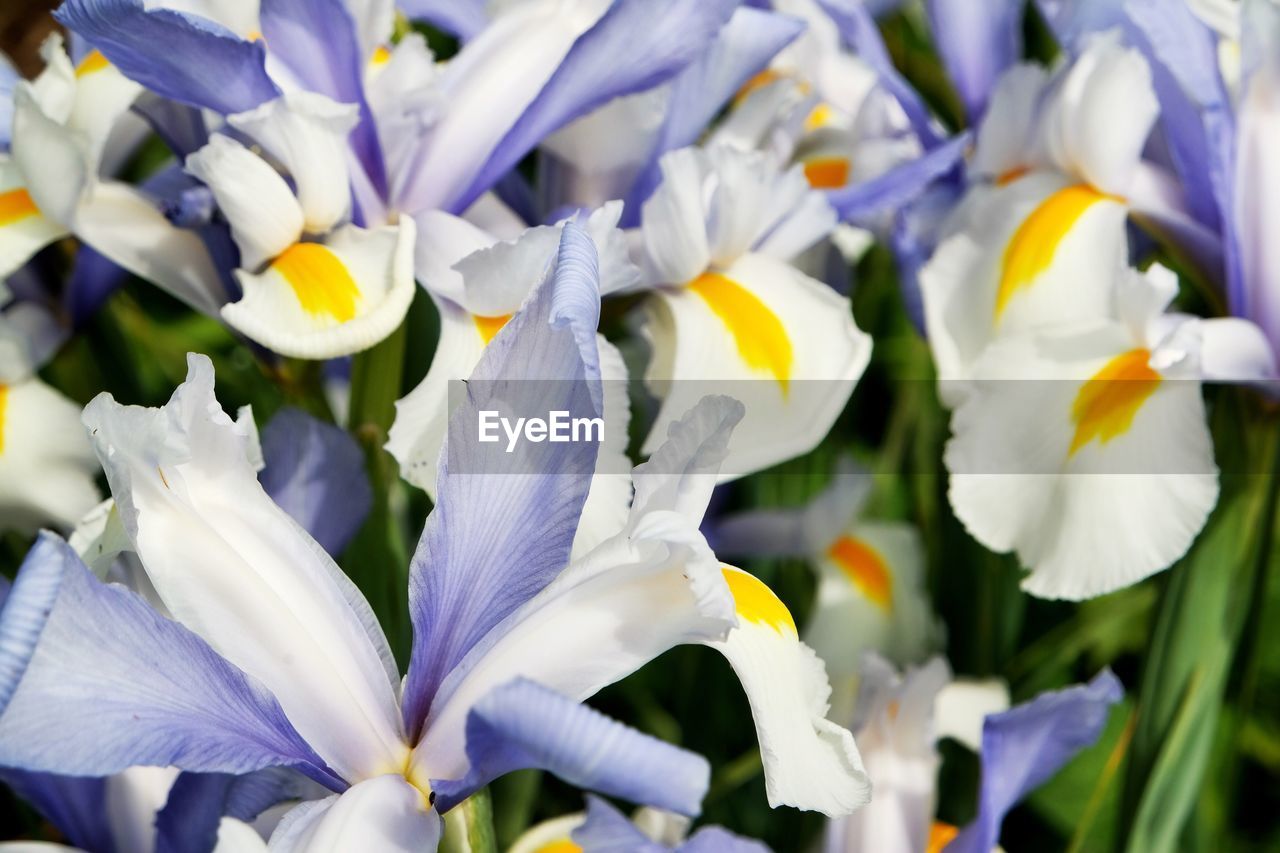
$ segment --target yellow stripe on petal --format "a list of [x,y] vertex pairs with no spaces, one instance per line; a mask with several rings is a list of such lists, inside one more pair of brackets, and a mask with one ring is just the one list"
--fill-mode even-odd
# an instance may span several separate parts
[[582,853],[582,849],[579,845],[568,839],[558,839],[537,848],[533,853]]
[[846,575],[854,586],[878,607],[887,612],[891,609],[892,587],[892,576],[885,561],[878,552],[859,539],[848,536],[841,536],[828,548],[827,555]]
[[1155,392],[1162,380],[1161,376],[1149,366],[1150,352],[1144,348],[1138,348],[1112,358],[1079,391],[1073,404],[1071,414],[1075,430],[1069,453],[1073,454],[1082,447],[1095,439],[1104,444],[1128,431],[1137,413],[1145,401]]
[[804,127],[806,131],[811,132],[815,131],[825,126],[832,121],[836,114],[834,109],[828,104],[821,103],[814,107],[807,117],[804,123]]
[[11,224],[32,216],[39,215],[40,212],[27,190],[23,188],[17,188],[0,193],[0,227]]
[[1015,182],[1026,175],[1030,172],[1030,168],[1025,166],[1019,166],[1008,170],[996,177],[995,181],[996,185],[1001,187],[1006,186]]
[[735,609],[739,617],[743,620],[771,627],[779,633],[798,637],[798,633],[794,620],[787,608],[768,586],[751,574],[733,567],[725,566],[722,571],[735,603]]
[[8,386],[0,383],[0,455],[3,455],[5,444],[5,437],[6,417],[8,401]]
[[935,820],[931,827],[926,849],[926,853],[939,853],[959,835],[958,827]]
[[735,96],[734,101],[735,106],[747,98],[750,94],[775,82],[782,79],[782,75],[771,69],[765,69],[752,77],[739,89]]
[[389,48],[384,45],[379,45],[374,51],[370,62],[375,66],[381,66],[390,61],[392,54]]
[[1051,264],[1062,240],[1089,208],[1098,202],[1118,200],[1086,185],[1075,185],[1059,190],[1039,205],[1021,224],[1006,247],[1003,258],[1001,279],[995,302],[995,317],[999,318],[1014,295],[1032,284]]
[[493,339],[510,320],[513,314],[495,316],[486,316],[474,315],[473,319],[476,327],[485,345],[489,344]]
[[333,251],[322,245],[314,243],[296,243],[276,258],[270,266],[284,277],[294,291],[302,308],[311,315],[328,316],[339,322],[346,322],[355,318],[360,290],[346,266]]
[[110,67],[110,63],[104,55],[98,50],[93,50],[85,56],[77,66],[75,70],[75,77],[81,78]]
[[704,300],[715,314],[722,320],[732,335],[743,360],[752,369],[769,372],[778,382],[785,394],[788,387],[793,359],[793,349],[786,330],[776,314],[755,295],[738,283],[718,273],[704,273],[687,286]]
[[817,158],[804,163],[804,173],[812,189],[836,189],[844,186],[848,181],[850,170],[850,163],[847,158],[837,157]]

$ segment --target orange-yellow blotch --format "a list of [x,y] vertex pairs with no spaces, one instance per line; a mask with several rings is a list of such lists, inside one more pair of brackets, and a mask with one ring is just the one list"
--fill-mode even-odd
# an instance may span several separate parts
[[513,316],[512,314],[493,316],[485,316],[475,315],[473,319],[476,327],[486,347],[510,320]]
[[735,609],[740,618],[746,621],[769,626],[780,633],[798,637],[796,625],[789,611],[768,586],[751,574],[736,568],[724,566],[722,571],[735,603]]
[[782,75],[774,70],[766,68],[749,79],[738,91],[735,96],[734,103],[738,104],[752,93],[781,79]]
[[293,290],[302,308],[312,316],[327,316],[339,322],[346,322],[355,318],[360,294],[358,287],[344,263],[327,247],[314,243],[296,243],[275,259],[271,266],[284,277]]
[[1085,383],[1078,393],[1072,407],[1071,416],[1076,429],[1070,448],[1070,455],[1095,439],[1104,444],[1129,430],[1137,413],[1145,401],[1156,391],[1162,380],[1161,376],[1149,366],[1150,352],[1144,348],[1137,348],[1113,358]]
[[701,297],[726,326],[734,339],[739,353],[745,363],[752,369],[770,373],[779,383],[785,395],[788,387],[793,359],[792,345],[786,330],[774,312],[757,297],[743,286],[721,274],[707,272],[688,284],[689,289]]
[[851,536],[841,536],[828,548],[827,555],[845,574],[853,585],[878,607],[887,612],[892,607],[892,576],[885,561],[879,553],[864,542]]
[[95,49],[85,55],[75,69],[75,77],[81,78],[110,67],[110,63],[104,55],[99,51]]
[[850,170],[850,163],[847,158],[839,157],[825,157],[810,160],[804,163],[804,173],[811,187],[815,189],[835,189],[843,187],[848,181]]
[[38,215],[40,212],[27,190],[23,188],[17,188],[0,193],[0,226],[8,225],[32,216]]
[[1026,175],[1031,171],[1029,167],[1025,166],[1019,166],[1008,170],[996,177],[995,182],[997,186],[1006,186],[1015,182]]
[[926,853],[939,853],[958,836],[959,832],[958,828],[950,824],[936,821],[931,826],[930,833],[926,848]]
[[1020,225],[1006,247],[1003,258],[1001,278],[995,304],[995,317],[999,318],[1014,295],[1029,286],[1051,265],[1062,240],[1077,222],[1094,204],[1104,201],[1120,201],[1085,185],[1074,185],[1059,190],[1044,201]]
[[8,400],[8,386],[0,383],[0,454],[3,454],[5,446],[6,419]]
[[383,65],[390,61],[392,55],[390,49],[384,45],[379,45],[374,51],[371,60],[372,64],[379,66]]
[[813,132],[829,124],[836,116],[835,110],[828,103],[818,103],[811,111],[806,118],[804,127],[807,132]]
[[559,839],[538,847],[534,853],[582,853],[582,848],[570,839]]

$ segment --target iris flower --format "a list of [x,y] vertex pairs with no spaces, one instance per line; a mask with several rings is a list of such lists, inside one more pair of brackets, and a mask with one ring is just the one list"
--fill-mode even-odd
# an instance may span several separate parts
[[201,772],[243,773],[271,766],[291,766],[336,793],[291,811],[272,838],[280,849],[347,849],[355,838],[387,850],[427,848],[439,832],[438,816],[494,778],[518,767],[543,766],[577,784],[689,814],[695,813],[709,777],[705,761],[622,727],[577,703],[678,643],[703,642],[726,654],[745,685],[760,737],[770,801],[844,815],[867,801],[868,791],[851,735],[824,720],[829,689],[819,660],[800,642],[786,608],[758,580],[718,562],[696,530],[740,406],[726,399],[708,399],[673,427],[669,443],[635,473],[636,497],[625,530],[580,560],[568,562],[577,519],[595,468],[596,443],[551,444],[536,473],[479,474],[473,428],[479,408],[519,394],[522,365],[559,366],[566,399],[547,401],[576,413],[601,412],[595,329],[599,302],[597,260],[589,238],[567,225],[554,269],[482,357],[445,452],[438,496],[409,573],[415,646],[403,684],[368,604],[317,544],[265,495],[254,477],[247,431],[226,417],[213,396],[211,365],[193,355],[188,379],[163,410],[122,407],[103,395],[84,413],[132,543],[172,622],[123,589],[99,584],[63,542],[46,534],[28,557],[0,618],[4,641],[0,766],[77,775],[107,775],[135,765],[170,765]]
[[603,853],[626,850],[630,853],[768,853],[768,848],[760,842],[733,834],[719,827],[704,827],[689,835],[687,817],[649,808],[640,809],[631,820],[606,801],[598,797],[588,796],[586,812],[548,820],[526,831],[510,848],[509,853]]

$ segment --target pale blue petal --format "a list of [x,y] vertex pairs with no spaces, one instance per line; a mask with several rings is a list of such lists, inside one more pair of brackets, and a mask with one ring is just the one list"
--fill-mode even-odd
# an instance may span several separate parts
[[932,183],[948,174],[961,162],[969,142],[969,133],[964,133],[943,142],[914,160],[904,163],[877,177],[827,194],[828,201],[836,210],[843,221],[866,228],[872,228],[887,214],[901,209],[919,197]]
[[774,56],[804,31],[803,23],[793,18],[743,6],[738,9],[700,58],[691,64],[672,81],[666,116],[649,163],[640,175],[627,197],[622,222],[623,227],[638,225],[642,205],[662,180],[658,163],[663,154],[695,143],[727,102],[755,75],[767,67]]
[[432,789],[439,795],[438,808],[445,811],[490,781],[516,769],[541,768],[551,772],[574,786],[689,815],[697,814],[709,783],[710,767],[704,758],[639,732],[532,681],[520,679],[494,689],[472,708],[466,727],[467,752],[471,765],[469,774],[461,780],[431,780]]
[[351,435],[338,427],[323,422],[297,409],[287,408],[277,413],[262,432],[261,441],[265,467],[259,474],[259,480],[270,497],[331,554],[337,555],[344,549],[363,523],[372,505],[372,494],[365,468],[363,451]]
[[1079,752],[1095,743],[1105,726],[1111,707],[1123,697],[1123,687],[1111,670],[1104,670],[1092,682],[1045,694],[1005,712],[987,716],[983,728],[981,756],[982,774],[977,818],[945,849],[946,853],[989,853],[999,841],[1000,827],[1007,812],[1032,791],[1050,778]]
[[935,43],[953,84],[965,105],[969,126],[976,127],[984,113],[996,82],[1005,70],[1022,58],[1022,17],[1025,6],[1024,0],[928,0],[926,6]]
[[242,775],[184,772],[175,780],[164,806],[156,816],[156,843],[154,853],[187,853],[204,850],[213,851],[217,843],[219,822],[224,816],[251,823],[266,809],[286,800],[302,798],[310,792],[306,779],[286,768],[269,768]]
[[615,98],[650,89],[670,79],[703,53],[738,5],[738,0],[616,0],[599,22],[577,40],[552,77],[495,148],[468,188],[448,205],[454,212],[461,212],[516,165],[533,148],[554,131]]
[[1091,34],[1116,27],[1123,23],[1125,0],[1037,0],[1036,5],[1057,41],[1070,54],[1078,53],[1083,39]]
[[895,68],[870,11],[860,0],[818,0],[819,4],[836,23],[843,38],[877,75],[879,84],[898,101],[922,145],[933,148],[943,140],[935,128],[923,100],[911,85]]
[[761,509],[744,511],[704,525],[707,538],[714,552],[723,559],[761,557],[806,557],[810,549],[805,537],[804,510],[799,508]]
[[161,96],[225,114],[247,111],[281,94],[265,70],[266,50],[260,42],[246,42],[219,24],[203,18],[164,8],[146,10],[143,0],[66,0],[54,15],[62,24],[81,35],[127,76]]
[[0,52],[0,151],[7,151],[10,145],[12,129],[13,107],[13,93],[15,85],[21,78],[16,69],[5,55]]
[[478,641],[515,609],[535,595],[565,567],[600,448],[596,442],[522,443],[509,455],[502,444],[480,444],[478,437],[479,411],[492,409],[512,418],[565,410],[573,417],[602,417],[603,401],[596,337],[600,306],[598,262],[594,245],[582,229],[572,223],[565,225],[554,270],[488,346],[467,385],[466,398],[451,418],[438,478],[438,501],[427,522],[411,564],[409,590],[414,639],[403,700],[406,727],[416,736],[443,679]]
[[364,79],[366,60],[362,53],[357,26],[344,0],[261,0],[260,14],[263,36],[273,56],[285,65],[307,89],[327,96],[340,103],[359,105],[361,120],[350,136],[352,149],[375,190],[385,198],[388,178],[372,114],[364,94]]
[[319,779],[330,778],[322,762],[289,724],[275,699],[220,657],[189,630],[158,615],[133,592],[94,579],[68,544],[52,534],[42,534],[23,564],[0,617],[0,766],[77,775],[109,775],[134,765],[176,766],[192,770],[241,773],[277,765],[293,765]]
[[670,848],[651,840],[627,817],[606,801],[596,796],[586,796],[587,805],[585,821],[572,831],[571,838],[582,849],[582,853],[669,853]]
[[0,768],[0,779],[20,797],[31,805],[65,837],[66,841],[78,848],[95,853],[129,853],[116,850],[105,802],[105,779],[101,777],[67,776],[55,774],[25,771],[9,768]]

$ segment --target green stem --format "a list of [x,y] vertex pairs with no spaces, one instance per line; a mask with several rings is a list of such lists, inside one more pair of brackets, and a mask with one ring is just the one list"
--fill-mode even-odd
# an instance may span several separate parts
[[368,599],[389,637],[398,659],[403,660],[409,645],[409,630],[407,616],[407,583],[409,554],[400,509],[404,500],[396,462],[384,448],[395,413],[394,403],[400,397],[406,341],[406,326],[402,325],[393,334],[379,344],[355,357],[352,370],[350,410],[348,428],[365,451],[367,469],[373,493],[373,506],[367,520],[345,555],[344,567]]
[[445,817],[445,826],[440,848],[441,853],[496,853],[497,845],[493,817],[492,800],[488,789],[485,787],[451,810]]

